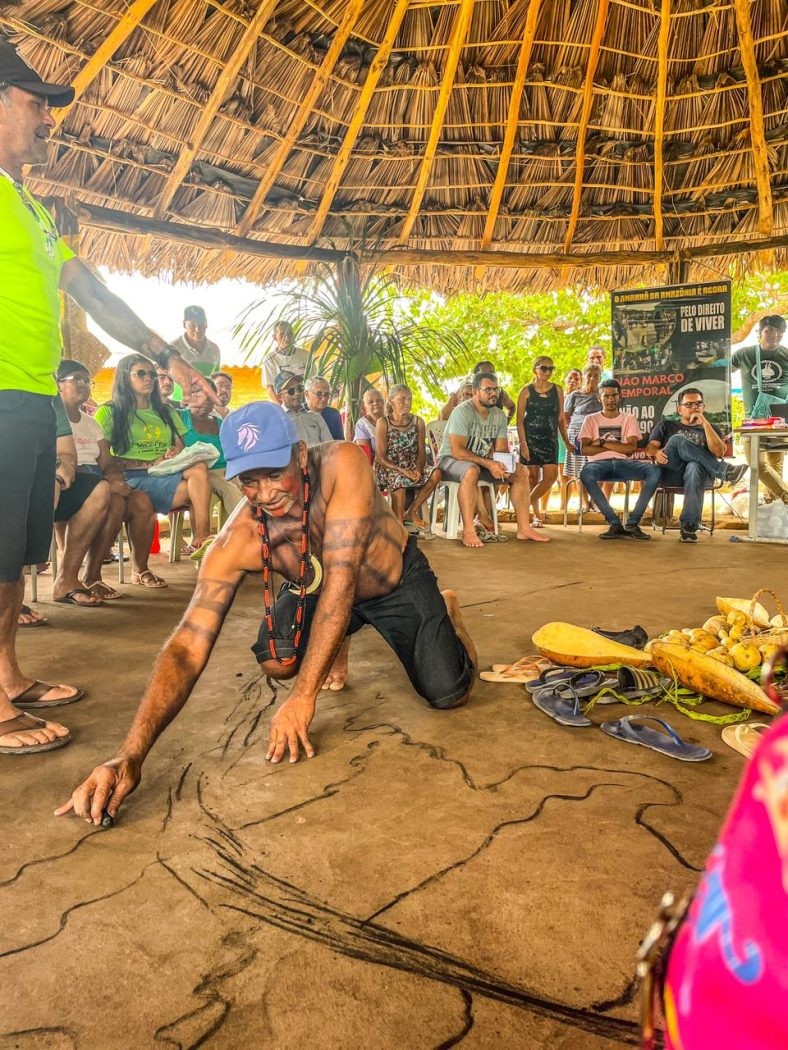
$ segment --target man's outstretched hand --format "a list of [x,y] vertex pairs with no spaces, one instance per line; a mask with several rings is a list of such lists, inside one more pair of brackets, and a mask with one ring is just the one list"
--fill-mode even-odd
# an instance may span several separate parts
[[299,742],[302,746],[308,759],[314,757],[315,751],[309,739],[307,731],[315,710],[315,702],[305,701],[292,696],[285,701],[271,720],[266,759],[275,763],[281,760],[287,748],[289,751],[291,764],[299,760]]
[[198,386],[214,405],[219,406],[218,395],[211,386],[208,379],[191,366],[180,356],[172,355],[167,364],[167,370],[173,380],[179,384],[184,392],[184,397],[188,397],[194,386]]
[[139,784],[141,777],[140,763],[130,759],[114,759],[95,768],[89,776],[74,792],[69,801],[54,811],[55,816],[65,815],[72,811],[87,822],[99,827],[106,812],[114,820],[125,797],[133,792]]

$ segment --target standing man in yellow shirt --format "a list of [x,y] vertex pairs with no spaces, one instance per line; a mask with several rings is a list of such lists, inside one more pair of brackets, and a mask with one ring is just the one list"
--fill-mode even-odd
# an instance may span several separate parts
[[71,86],[45,83],[7,41],[0,39],[0,322],[0,533],[3,542],[0,546],[0,754],[29,754],[64,746],[71,738],[65,726],[26,714],[31,709],[42,712],[81,699],[81,689],[34,680],[21,671],[15,653],[16,630],[24,592],[23,566],[47,560],[52,534],[55,484],[66,490],[74,479],[70,465],[56,461],[53,397],[58,392],[54,377],[61,357],[59,290],[67,293],[101,325],[107,333],[165,368],[188,390],[194,382],[208,384],[151,330],[76,257],[60,237],[52,216],[23,185],[23,168],[46,162],[49,133],[55,125],[49,107],[69,106],[75,97]]

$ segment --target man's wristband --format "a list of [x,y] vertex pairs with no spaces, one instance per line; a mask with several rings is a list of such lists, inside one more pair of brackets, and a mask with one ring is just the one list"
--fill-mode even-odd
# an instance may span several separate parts
[[168,345],[163,348],[158,354],[153,355],[156,363],[163,369],[167,369],[170,359],[174,356],[180,356],[180,352],[176,347]]

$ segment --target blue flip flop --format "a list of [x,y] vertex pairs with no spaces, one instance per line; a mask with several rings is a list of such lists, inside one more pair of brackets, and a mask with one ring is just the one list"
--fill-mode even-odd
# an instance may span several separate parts
[[578,673],[577,669],[569,667],[551,667],[541,673],[538,678],[525,683],[525,688],[530,692],[560,683],[566,682]]
[[546,688],[533,692],[532,699],[535,706],[561,725],[576,727],[583,727],[592,726],[592,722],[580,712],[580,699],[576,692],[570,700],[566,698],[565,691],[559,692],[553,689]]
[[[600,727],[607,735],[626,742],[646,747],[670,757],[684,761],[699,762],[711,758],[712,752],[707,748],[683,741],[668,722],[653,716],[632,714],[613,721],[602,723]],[[665,733],[640,724],[644,722],[656,723],[663,728]]]

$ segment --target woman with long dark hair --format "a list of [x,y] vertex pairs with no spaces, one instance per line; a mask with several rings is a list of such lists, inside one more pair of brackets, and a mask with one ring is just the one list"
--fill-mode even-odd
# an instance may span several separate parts
[[[128,487],[147,492],[157,513],[166,514],[171,510],[189,504],[193,550],[199,549],[210,536],[209,514],[211,491],[207,468],[204,463],[196,464],[182,472],[160,476],[147,473],[151,466],[178,453],[184,447],[183,436],[186,428],[179,416],[163,402],[158,386],[156,370],[146,358],[131,354],[121,359],[116,369],[110,402],[99,407],[95,416],[110,444],[111,453],[120,463]],[[132,581],[150,587],[161,587],[163,582],[149,570],[143,574],[132,574]]]
[[558,476],[558,438],[560,434],[568,448],[569,442],[564,415],[563,388],[551,380],[555,367],[551,358],[543,355],[536,358],[534,365],[534,381],[521,389],[516,411],[521,463],[527,466],[531,488],[532,527],[542,527],[539,504],[542,498],[549,494]]

